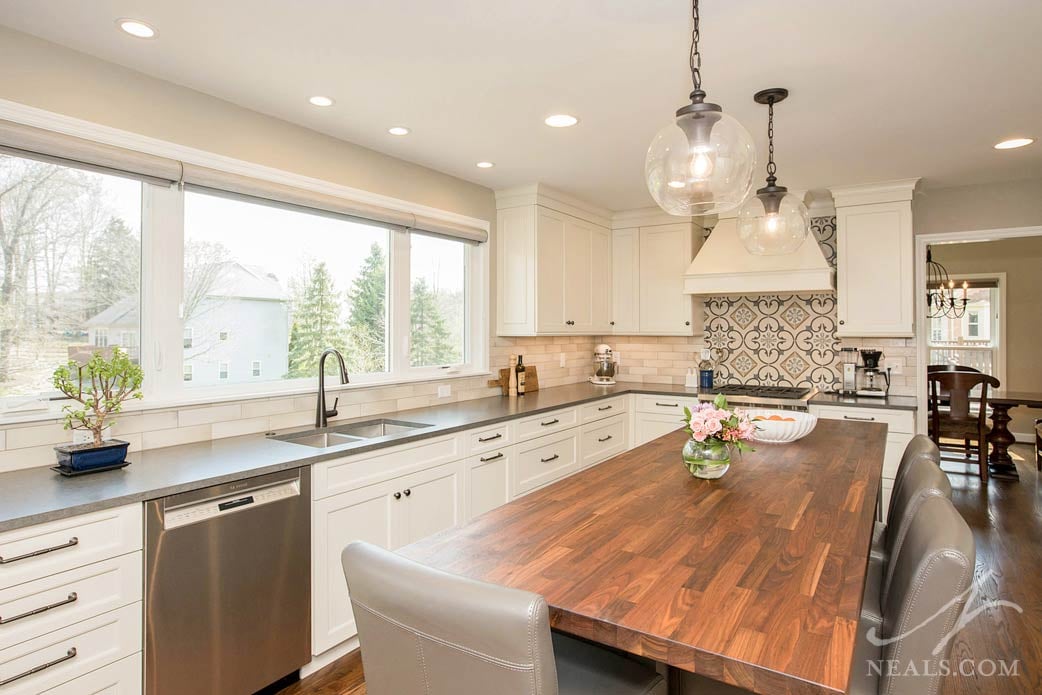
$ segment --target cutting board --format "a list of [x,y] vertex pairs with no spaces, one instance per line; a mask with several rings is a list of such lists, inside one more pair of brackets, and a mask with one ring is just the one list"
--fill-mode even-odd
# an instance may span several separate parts
[[[538,374],[537,367],[533,366],[526,366],[526,393],[534,392],[539,390]],[[509,395],[509,368],[503,368],[499,370],[499,380],[490,380],[489,385],[500,387],[504,396]]]

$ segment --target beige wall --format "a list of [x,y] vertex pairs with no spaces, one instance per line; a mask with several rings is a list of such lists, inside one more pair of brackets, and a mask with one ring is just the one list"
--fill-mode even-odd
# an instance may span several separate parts
[[[1042,306],[1039,302],[1042,297],[1042,236],[976,243],[936,245],[932,248],[934,259],[943,264],[951,274],[1002,272],[1006,273],[1006,307],[999,309],[1006,322],[1006,377],[1004,387],[1018,391],[1042,392]],[[1011,411],[1014,420],[1009,427],[1014,432],[1027,434],[1032,432],[1034,419],[1042,417],[1042,411],[1017,408]]]
[[913,221],[915,233],[919,234],[964,231],[1042,225],[1042,171],[1038,178],[1026,180],[917,191],[913,200]]

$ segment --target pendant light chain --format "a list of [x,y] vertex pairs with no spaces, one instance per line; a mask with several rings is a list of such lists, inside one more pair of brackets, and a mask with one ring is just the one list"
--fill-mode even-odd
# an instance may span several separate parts
[[701,91],[701,55],[699,51],[700,29],[700,25],[699,4],[698,0],[693,0],[692,7],[692,15],[693,25],[691,39],[691,46],[689,62],[691,72],[694,91]]
[[767,165],[767,173],[769,179],[776,179],[776,165],[774,159],[774,104],[775,100],[771,98],[768,103],[769,109],[768,134],[769,142],[769,157]]

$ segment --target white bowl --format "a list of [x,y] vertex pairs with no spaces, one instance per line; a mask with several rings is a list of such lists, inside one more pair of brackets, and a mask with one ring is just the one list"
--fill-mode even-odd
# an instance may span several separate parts
[[792,419],[782,421],[765,419],[761,420],[754,420],[757,429],[752,438],[756,441],[766,443],[785,443],[798,440],[812,432],[817,423],[817,416],[805,412],[784,410],[758,409],[749,409],[744,412],[751,418],[761,417],[767,418],[773,415]]

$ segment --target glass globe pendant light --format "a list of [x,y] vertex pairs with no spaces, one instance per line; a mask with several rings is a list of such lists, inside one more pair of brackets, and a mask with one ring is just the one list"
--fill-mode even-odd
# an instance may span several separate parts
[[772,88],[755,93],[754,100],[758,103],[768,105],[769,113],[768,125],[769,155],[767,169],[766,186],[757,190],[756,195],[748,198],[739,210],[738,221],[739,238],[751,255],[780,255],[796,252],[809,234],[808,211],[802,200],[789,192],[786,187],[777,185],[776,166],[774,159],[774,105],[788,97],[788,90],[783,88]]
[[693,0],[692,9],[693,25],[689,63],[694,90],[690,94],[691,103],[677,110],[675,120],[658,132],[648,150],[645,163],[645,178],[649,190],[658,205],[669,214],[680,216],[695,216],[727,212],[738,207],[750,192],[755,161],[755,147],[750,134],[736,119],[724,113],[719,105],[705,102],[706,93],[701,86],[701,57],[698,47],[700,36],[699,1]]

